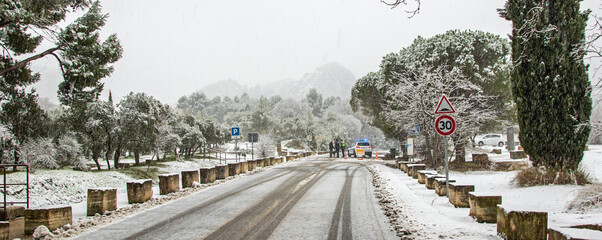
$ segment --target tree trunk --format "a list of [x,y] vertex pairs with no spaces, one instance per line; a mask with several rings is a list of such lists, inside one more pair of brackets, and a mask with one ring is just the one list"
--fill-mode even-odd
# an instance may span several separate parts
[[466,149],[465,151],[466,145],[466,141],[464,137],[454,137],[454,146],[456,158],[454,159],[458,162],[456,163],[465,163],[465,159]]
[[118,165],[121,152],[121,141],[118,141],[118,144],[116,149],[114,153],[114,166],[117,170],[118,169]]
[[135,165],[139,165],[140,163],[140,156],[139,151],[134,151],[135,163]]

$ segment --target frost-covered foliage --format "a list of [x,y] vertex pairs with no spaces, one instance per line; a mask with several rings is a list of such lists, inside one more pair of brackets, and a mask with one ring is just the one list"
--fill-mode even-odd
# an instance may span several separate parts
[[585,41],[585,28],[589,12],[580,12],[580,1],[552,1],[512,0],[507,2],[501,16],[513,22],[512,43],[512,55],[513,67],[511,76],[513,96],[517,105],[518,121],[520,129],[519,137],[526,152],[535,165],[551,168],[576,170],[583,156],[583,152],[590,132],[589,122],[592,108],[591,88],[587,73],[587,67],[584,63],[585,49],[583,45]]
[[73,134],[65,134],[55,141],[53,138],[40,138],[36,140],[27,142],[21,147],[20,156],[22,163],[27,164],[31,167],[35,168],[56,169],[67,166],[73,166],[78,164],[83,159],[81,146],[77,141]]
[[462,152],[468,137],[488,127],[496,125],[504,121],[511,121],[512,105],[509,98],[509,86],[508,82],[509,64],[508,54],[509,50],[508,42],[500,37],[492,34],[479,31],[450,31],[427,39],[419,37],[409,46],[396,53],[392,53],[383,57],[379,70],[360,78],[352,90],[351,106],[354,111],[360,111],[371,117],[370,122],[392,138],[402,139],[406,129],[413,129],[415,124],[420,124],[424,157],[432,164],[437,164],[442,155],[441,140],[432,127],[435,119],[434,112],[437,104],[442,95],[446,95],[456,109],[456,116],[457,127],[456,132],[452,137],[457,150]]
[[57,149],[56,149],[52,139],[48,138],[41,138],[36,140],[25,143],[21,148],[21,154],[20,158],[24,164],[27,164],[31,167],[38,168],[57,169],[61,166],[57,163],[57,159],[55,157],[57,154]]
[[272,136],[267,135],[265,136],[261,136],[255,146],[256,147],[255,156],[261,158],[269,157],[273,157],[275,155],[276,151],[276,145],[272,137]]

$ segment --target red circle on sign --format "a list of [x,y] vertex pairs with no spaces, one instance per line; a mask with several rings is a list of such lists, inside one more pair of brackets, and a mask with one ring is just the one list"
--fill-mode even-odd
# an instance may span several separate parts
[[448,115],[443,115],[439,117],[438,117],[435,122],[435,127],[438,133],[443,136],[451,135],[455,130],[456,126],[455,120],[450,116]]

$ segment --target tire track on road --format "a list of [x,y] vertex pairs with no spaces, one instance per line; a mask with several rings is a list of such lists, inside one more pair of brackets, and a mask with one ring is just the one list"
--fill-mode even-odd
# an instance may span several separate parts
[[346,176],[344,184],[338,199],[334,214],[331,223],[328,238],[326,239],[333,240],[337,239],[341,218],[343,222],[341,231],[342,233],[342,239],[353,239],[352,235],[351,214],[351,189],[353,178],[355,174],[360,167],[356,167],[350,174],[349,171],[350,167],[347,167],[345,171],[346,172]]
[[134,240],[139,239],[150,231],[154,230],[171,222],[175,219],[177,219],[196,211],[200,210],[207,207],[231,197],[239,193],[247,190],[254,187],[265,183],[279,178],[289,174],[293,172],[293,170],[289,170],[277,175],[253,184],[243,187],[239,189],[226,192],[210,199],[192,208],[187,211],[181,213],[165,219],[162,221],[158,222],[147,228],[134,234],[129,236],[124,239],[130,240]]
[[304,172],[284,182],[267,196],[259,203],[251,207],[232,220],[226,223],[209,235],[201,239],[267,239],[301,198],[306,194],[310,188],[331,170],[326,168],[333,162],[326,162],[318,165],[316,170],[309,172]]

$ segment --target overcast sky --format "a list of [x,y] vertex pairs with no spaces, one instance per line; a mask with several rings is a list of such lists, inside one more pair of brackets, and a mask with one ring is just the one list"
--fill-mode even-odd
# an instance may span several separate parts
[[[178,0],[174,1],[156,0],[101,0],[104,12],[110,15],[102,34],[117,33],[124,50],[123,58],[114,65],[115,71],[110,78],[105,79],[105,95],[110,89],[116,101],[131,91],[147,93],[165,103],[175,103],[179,97],[194,92],[211,83],[230,78],[246,85],[255,85],[283,79],[299,79],[305,74],[328,62],[338,62],[352,71],[357,79],[377,69],[381,59],[386,53],[396,52],[412,43],[417,36],[429,37],[453,29],[470,29],[487,31],[506,37],[511,31],[511,23],[499,17],[496,9],[503,7],[505,0],[423,0],[420,13],[412,18],[403,11],[412,7],[391,9],[377,0],[306,0],[302,1],[282,0]],[[57,86],[60,79],[58,65],[51,57],[34,63],[34,68],[42,73],[42,79],[35,87],[41,97],[49,97],[55,103]]]

